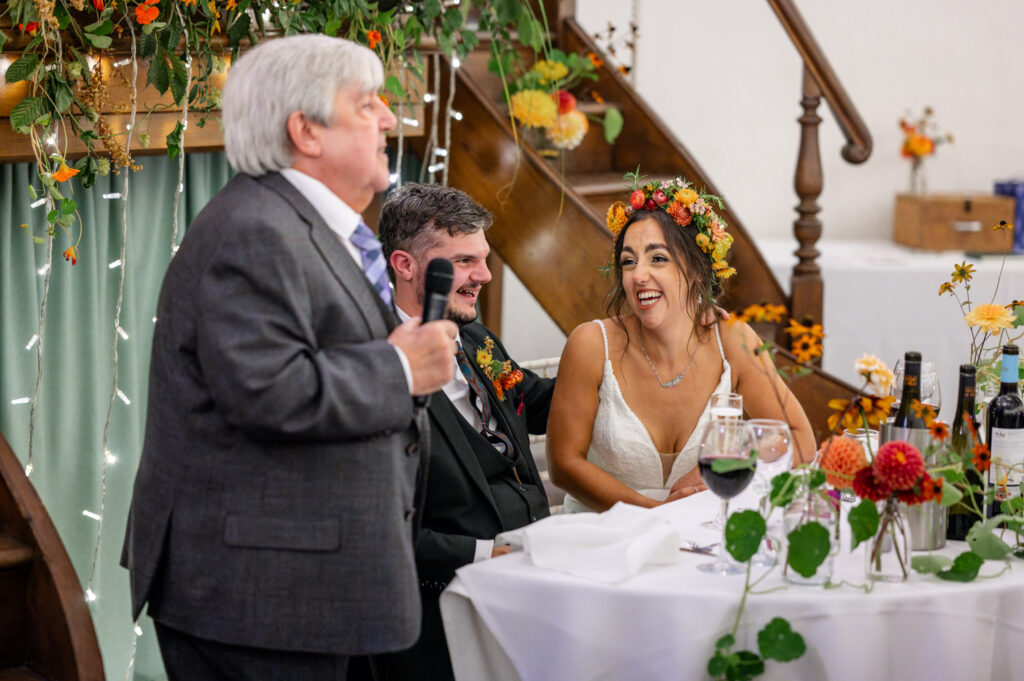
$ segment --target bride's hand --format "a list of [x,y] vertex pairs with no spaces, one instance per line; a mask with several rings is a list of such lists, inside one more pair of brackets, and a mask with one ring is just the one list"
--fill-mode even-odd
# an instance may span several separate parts
[[705,485],[701,483],[693,484],[681,478],[671,488],[668,496],[663,503],[667,503],[690,496],[707,489]]

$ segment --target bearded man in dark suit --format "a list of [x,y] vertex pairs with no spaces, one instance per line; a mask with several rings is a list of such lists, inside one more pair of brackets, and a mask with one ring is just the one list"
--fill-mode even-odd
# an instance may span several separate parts
[[421,530],[415,546],[423,613],[422,636],[409,651],[372,658],[375,679],[391,681],[441,681],[454,678],[439,610],[439,595],[461,566],[507,553],[509,547],[493,545],[497,533],[521,527],[550,514],[546,494],[529,446],[529,433],[544,433],[554,382],[517,367],[495,334],[475,321],[478,294],[491,277],[485,260],[490,252],[485,233],[494,218],[462,191],[448,187],[407,184],[392,192],[383,206],[379,234],[393,274],[398,314],[404,318],[422,314],[425,269],[432,258],[446,258],[453,263],[454,277],[447,316],[459,324],[459,351],[448,362],[455,368],[452,380],[431,398],[428,410],[431,429],[431,464]]
[[194,220],[168,269],[160,295],[153,341],[146,432],[122,559],[130,571],[134,617],[148,601],[170,679],[345,680],[349,656],[405,649],[418,639],[420,600],[413,553],[418,481],[423,479],[428,446],[425,411],[415,408],[412,396],[434,393],[451,378],[456,326],[449,321],[397,323],[379,243],[358,215],[390,183],[384,136],[396,120],[377,94],[384,78],[380,61],[370,50],[342,39],[305,35],[266,41],[233,64],[222,98],[227,158],[239,172]]

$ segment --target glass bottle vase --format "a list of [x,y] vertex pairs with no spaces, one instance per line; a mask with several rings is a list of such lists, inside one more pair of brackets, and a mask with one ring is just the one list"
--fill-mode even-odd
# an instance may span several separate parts
[[902,582],[907,579],[910,569],[910,544],[908,538],[908,525],[894,497],[890,497],[883,502],[879,515],[879,530],[865,549],[866,561],[866,577],[871,580],[889,582]]

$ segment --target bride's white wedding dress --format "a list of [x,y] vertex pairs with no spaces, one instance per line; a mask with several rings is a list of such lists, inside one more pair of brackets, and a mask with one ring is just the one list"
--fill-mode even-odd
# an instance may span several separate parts
[[[676,480],[696,466],[701,433],[709,418],[710,397],[686,443],[678,454],[659,454],[647,429],[625,401],[609,357],[607,332],[601,320],[593,320],[600,326],[604,340],[605,356],[601,383],[599,389],[599,405],[595,417],[590,446],[587,453],[587,460],[609,473],[632,489],[650,494],[651,490],[664,490],[663,498]],[[722,375],[713,393],[731,392],[731,367],[725,357],[717,325],[715,333],[723,365]],[[567,494],[563,506],[563,512],[591,511],[589,507]],[[675,457],[667,476],[662,458]]]

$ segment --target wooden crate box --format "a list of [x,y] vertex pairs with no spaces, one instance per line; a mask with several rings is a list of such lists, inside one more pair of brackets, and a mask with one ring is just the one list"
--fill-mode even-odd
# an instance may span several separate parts
[[949,194],[923,195],[900,194],[896,196],[893,235],[894,241],[907,246],[932,251],[957,250],[982,253],[1001,253],[1005,246],[1012,251],[1013,235],[991,229],[1001,221],[1013,222],[1015,203],[1012,198],[984,194],[962,195]]

